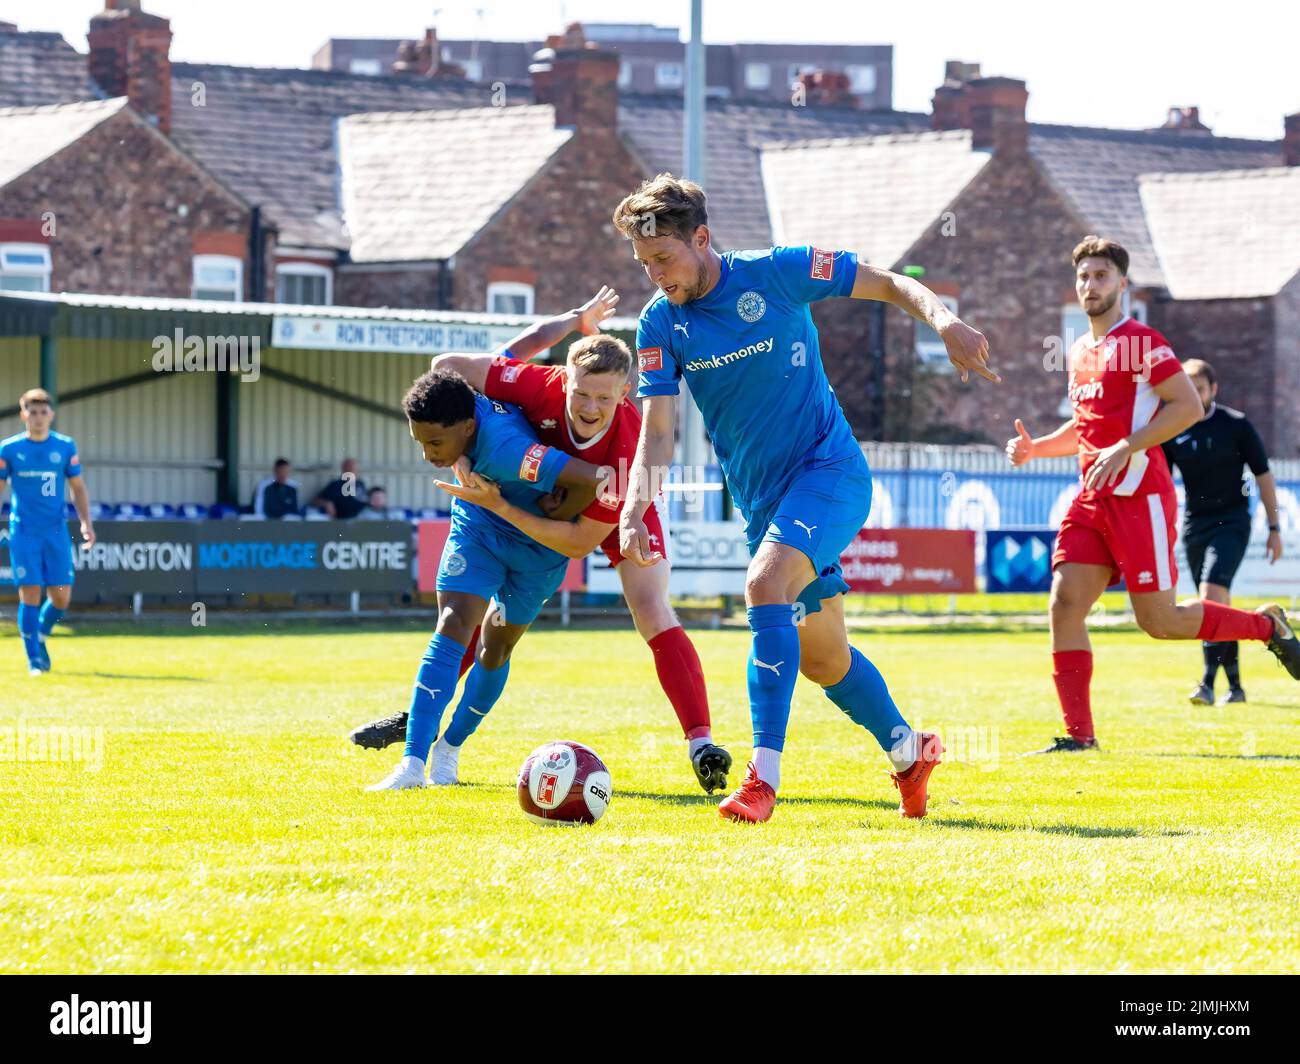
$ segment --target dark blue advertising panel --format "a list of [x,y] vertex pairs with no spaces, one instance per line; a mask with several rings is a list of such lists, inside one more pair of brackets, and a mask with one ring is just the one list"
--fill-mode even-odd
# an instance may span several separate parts
[[991,592],[1049,592],[1051,585],[1051,558],[1056,532],[1050,529],[1021,531],[990,531],[986,533],[986,591]]

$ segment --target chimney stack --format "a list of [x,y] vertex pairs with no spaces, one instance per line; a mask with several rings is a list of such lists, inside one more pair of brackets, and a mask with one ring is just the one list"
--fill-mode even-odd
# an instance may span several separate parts
[[142,12],[139,0],[105,0],[105,10],[91,19],[88,36],[90,77],[111,97],[126,96],[132,106],[165,133],[170,133],[171,103],[171,74],[169,50],[172,37],[169,20]]
[[563,36],[548,36],[545,46],[535,54],[530,69],[536,102],[554,106],[556,126],[572,126],[580,131],[600,128],[614,131],[617,123],[619,57],[616,53],[601,49],[593,42],[586,41],[581,24],[572,23]]
[[935,92],[932,101],[932,129],[938,130],[970,129],[970,118],[965,89],[967,83],[980,77],[980,64],[949,59],[945,66],[945,81]]
[[1160,129],[1167,131],[1196,134],[1210,134],[1211,130],[1199,120],[1199,108],[1195,106],[1189,107],[1173,107],[1169,108],[1165,123]]
[[971,80],[965,87],[965,103],[972,132],[972,146],[976,149],[989,149],[999,153],[1024,153],[1028,145],[1028,127],[1026,117],[1027,91],[1025,81],[1003,77],[982,77]]
[[799,75],[798,80],[805,90],[805,100],[807,104],[817,106],[856,106],[858,100],[851,93],[851,82],[847,73],[820,70]]
[[1285,133],[1283,144],[1283,157],[1285,166],[1300,166],[1300,112],[1285,117],[1284,122]]
[[464,68],[456,64],[442,62],[441,46],[437,37],[436,28],[428,28],[422,41],[404,41],[399,44],[396,60],[391,67],[391,71],[396,74],[411,74],[427,77],[455,77],[464,78],[465,74]]

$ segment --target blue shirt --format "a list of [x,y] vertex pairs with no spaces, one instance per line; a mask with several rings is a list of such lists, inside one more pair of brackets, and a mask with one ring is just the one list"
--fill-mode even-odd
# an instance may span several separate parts
[[[538,515],[544,515],[538,503],[541,496],[555,490],[558,475],[570,459],[566,453],[539,442],[531,427],[517,407],[475,394],[477,430],[466,454],[475,472],[497,482],[504,499],[521,508]],[[452,510],[454,516],[488,521],[503,534],[533,546],[537,545],[535,541],[497,515],[479,506],[453,499]]]
[[723,253],[719,280],[705,297],[678,307],[660,293],[641,312],[637,337],[640,397],[677,394],[683,376],[699,409],[738,508],[746,515],[771,504],[784,495],[796,473],[810,464],[834,461],[858,452],[858,445],[829,383],[821,361],[818,336],[807,304],[831,296],[850,296],[856,276],[857,258],[854,253],[823,251],[806,246]]
[[37,535],[63,529],[66,518],[66,478],[81,476],[76,444],[72,437],[51,431],[46,439],[38,442],[21,433],[0,441],[0,481],[10,480],[12,496],[10,527],[12,533]]

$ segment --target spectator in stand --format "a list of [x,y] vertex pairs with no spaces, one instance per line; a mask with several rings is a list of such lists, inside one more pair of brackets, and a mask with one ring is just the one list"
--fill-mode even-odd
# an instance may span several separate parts
[[362,513],[367,508],[368,494],[364,481],[357,476],[357,461],[353,458],[345,458],[341,465],[341,476],[329,482],[318,494],[312,502],[332,518],[343,519],[351,519]]
[[381,486],[375,486],[369,490],[368,504],[361,512],[356,515],[357,520],[382,520],[387,519],[389,506],[385,488]]
[[298,499],[298,483],[291,479],[291,464],[288,459],[282,457],[277,459],[274,465],[274,475],[260,482],[254,494],[252,504],[252,513],[264,516],[269,519],[279,519],[288,514],[298,514],[300,510]]

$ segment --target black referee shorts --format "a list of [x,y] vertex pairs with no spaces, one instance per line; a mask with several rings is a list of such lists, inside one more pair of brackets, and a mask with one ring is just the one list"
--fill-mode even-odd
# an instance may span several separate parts
[[1233,521],[1200,528],[1185,528],[1183,540],[1190,574],[1196,584],[1210,583],[1229,588],[1246,552],[1251,532],[1250,522]]

